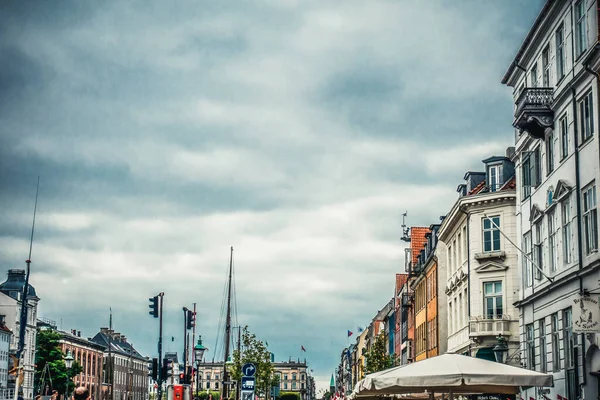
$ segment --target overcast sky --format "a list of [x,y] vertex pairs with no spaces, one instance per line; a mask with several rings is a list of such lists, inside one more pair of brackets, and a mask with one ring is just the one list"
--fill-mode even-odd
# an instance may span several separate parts
[[326,386],[347,341],[346,332],[365,325],[392,296],[395,274],[403,270],[402,213],[408,211],[408,225],[431,225],[450,209],[465,170],[482,169],[481,159],[504,152],[513,143],[511,91],[499,82],[542,5],[542,0],[388,1],[124,1],[0,2],[0,271],[25,267],[37,176],[41,176],[39,207],[32,259],[32,282],[41,298],[40,315],[91,336],[108,323],[109,307],[114,311],[114,326],[147,356],[155,356],[158,323],[148,315],[148,296],[165,291],[166,350],[181,351],[182,307],[198,302],[198,328],[214,356],[230,247],[234,246],[238,321],[267,341],[277,360],[306,356],[321,388]]

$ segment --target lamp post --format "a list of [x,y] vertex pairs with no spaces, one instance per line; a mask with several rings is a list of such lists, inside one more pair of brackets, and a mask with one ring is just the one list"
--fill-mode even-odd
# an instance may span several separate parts
[[70,349],[68,349],[67,352],[66,357],[65,355],[64,360],[67,372],[67,377],[66,388],[65,399],[69,398],[68,397],[69,391],[70,378],[71,379],[70,375],[70,371],[73,365],[74,358],[71,353]]
[[205,351],[208,350],[202,343],[201,335],[199,335],[198,340],[198,342],[194,348],[194,355],[196,367],[197,367],[196,372],[196,398],[198,398],[199,386],[199,367],[202,361],[204,354]]
[[496,338],[498,343],[497,344],[493,349],[494,354],[496,361],[496,362],[504,364],[504,362],[505,356],[508,351],[508,347],[506,341],[506,339],[501,335],[500,335]]

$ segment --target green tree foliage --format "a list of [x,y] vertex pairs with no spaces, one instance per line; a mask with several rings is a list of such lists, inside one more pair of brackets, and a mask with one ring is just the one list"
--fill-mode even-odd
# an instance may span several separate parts
[[373,345],[365,355],[366,361],[366,373],[369,374],[383,370],[387,369],[393,366],[393,357],[387,355],[387,345],[385,335],[381,332],[376,338]]
[[279,400],[301,400],[300,394],[296,392],[281,392],[280,396],[276,399]]
[[208,394],[205,389],[204,391],[199,391],[198,394],[198,399],[203,400],[207,400],[211,397],[209,396],[212,395],[212,399],[215,400],[219,400],[220,396],[220,392],[216,391],[210,391]]
[[260,396],[268,397],[270,392],[270,388],[278,383],[273,364],[270,357],[270,353],[264,343],[256,337],[256,335],[250,332],[247,326],[245,326],[241,336],[241,355],[237,349],[233,352],[232,359],[233,363],[230,367],[229,371],[233,380],[241,381],[243,364],[248,363],[253,363],[256,368],[255,378],[256,382],[256,393]]
[[[68,382],[70,393],[74,388],[73,377],[81,373],[83,370],[82,366],[76,361],[74,361],[71,369],[67,370],[64,360],[65,354],[61,351],[60,344],[61,335],[57,332],[52,330],[38,330],[36,342],[36,357],[35,384],[36,392],[41,392],[47,384],[52,390],[56,390],[60,393],[65,393],[67,388]],[[47,364],[49,371],[47,371],[44,378],[44,382],[40,381]]]

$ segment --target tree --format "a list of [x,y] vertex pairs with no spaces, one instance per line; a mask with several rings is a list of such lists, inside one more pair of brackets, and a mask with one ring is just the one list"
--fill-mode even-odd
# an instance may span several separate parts
[[241,336],[241,345],[242,349],[241,354],[237,349],[233,352],[232,357],[233,362],[229,369],[232,379],[240,382],[242,377],[242,366],[246,363],[252,363],[256,366],[255,380],[256,392],[259,396],[263,395],[266,399],[269,396],[270,388],[276,385],[278,382],[270,354],[265,344],[256,337],[256,335],[250,332],[247,326],[245,326]]
[[381,332],[376,338],[373,345],[365,355],[366,361],[366,373],[369,374],[383,370],[387,369],[393,366],[393,358],[387,354],[387,347],[385,335]]
[[301,400],[300,394],[296,392],[281,392],[280,397],[278,397],[278,400]]
[[[36,341],[36,367],[34,380],[36,391],[41,392],[47,384],[51,390],[56,390],[60,393],[65,393],[68,385],[69,393],[73,390],[75,386],[72,380],[73,377],[81,373],[83,370],[82,366],[76,361],[74,361],[70,370],[67,370],[64,360],[65,355],[62,351],[60,345],[61,335],[57,332],[53,330],[38,330]],[[43,382],[40,381],[47,365],[49,367]]]

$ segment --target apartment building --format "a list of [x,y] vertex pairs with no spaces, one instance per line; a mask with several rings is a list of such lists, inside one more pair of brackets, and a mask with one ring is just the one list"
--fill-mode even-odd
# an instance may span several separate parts
[[127,339],[126,336],[108,328],[102,328],[90,341],[105,348],[103,356],[104,371],[109,372],[103,377],[104,384],[102,394],[103,398],[109,399],[110,390],[112,388],[114,400],[147,400],[148,396],[148,359],[140,354]]
[[519,250],[512,244],[517,242],[515,208],[516,199],[514,165],[510,159],[515,149],[509,148],[505,155],[491,157],[483,160],[484,172],[467,172],[457,190],[459,197],[443,221],[439,231],[439,240],[447,246],[446,258],[440,258],[440,269],[446,270],[446,280],[439,280],[447,296],[448,318],[447,351],[495,361],[493,349],[498,343],[497,337],[501,336],[507,341],[509,356],[505,358],[513,365],[519,365],[518,352],[520,340],[519,331],[519,311],[513,304],[518,300],[519,281],[518,266]]
[[[12,332],[10,347],[11,354],[15,353],[18,347],[19,342],[21,303],[23,288],[25,285],[25,270],[19,269],[9,269],[7,275],[7,279],[4,283],[0,284],[0,308],[6,325]],[[34,383],[35,361],[37,330],[37,311],[39,299],[33,286],[29,283],[28,292],[28,301],[27,324],[25,330],[25,340],[23,354],[23,382],[21,387],[24,400],[32,400],[34,393]],[[14,392],[15,382],[14,376],[8,376],[8,389]]]
[[414,295],[414,325],[415,329],[414,343],[415,361],[419,361],[445,353],[447,344],[446,337],[447,324],[446,319],[446,294],[438,289],[438,279],[445,280],[446,271],[438,269],[438,259],[445,254],[445,247],[442,242],[438,249],[438,232],[440,224],[430,225],[429,230],[425,235],[425,242],[416,259],[416,263],[412,266],[409,273],[413,278],[410,285]]
[[513,158],[517,173],[517,232],[525,255],[519,259],[521,276],[519,298],[522,363],[528,368],[554,374],[555,387],[548,389],[530,389],[521,396],[575,399],[579,398],[598,399],[600,368],[598,294],[600,290],[600,255],[598,251],[597,186],[599,179],[599,154],[598,125],[600,50],[598,34],[598,4],[596,0],[557,0],[546,2],[501,81],[513,89],[514,103],[515,153]]
[[106,348],[81,336],[81,331],[71,330],[70,332],[58,331],[61,336],[60,343],[61,349],[65,355],[68,349],[76,362],[77,361],[83,369],[79,375],[72,377],[76,386],[86,386],[94,398],[100,399],[101,395],[103,368],[103,355]]

